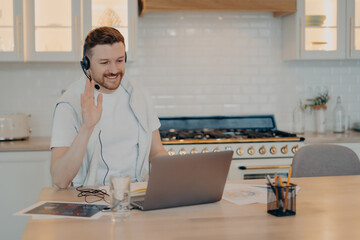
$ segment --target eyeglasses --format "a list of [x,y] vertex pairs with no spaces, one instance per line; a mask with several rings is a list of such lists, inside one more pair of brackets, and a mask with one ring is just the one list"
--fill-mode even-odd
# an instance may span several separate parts
[[75,188],[77,189],[75,190],[79,191],[78,195],[76,196],[81,197],[85,197],[85,202],[90,203],[92,203],[97,202],[102,200],[108,203],[110,202],[106,199],[107,195],[109,198],[109,194],[105,191],[107,190],[101,189],[83,188],[83,186],[80,186]]

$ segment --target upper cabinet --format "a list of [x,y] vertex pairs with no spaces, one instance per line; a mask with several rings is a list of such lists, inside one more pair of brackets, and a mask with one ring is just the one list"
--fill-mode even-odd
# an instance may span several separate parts
[[360,0],[297,0],[297,13],[283,17],[283,57],[285,60],[304,59],[335,59],[358,58],[360,47],[360,21],[359,10],[355,10],[360,7]]
[[79,60],[80,46],[80,1],[76,0],[63,0],[59,1],[49,0],[26,0],[24,6],[26,10],[24,15],[25,17],[24,25],[25,33],[25,60],[32,61],[64,61]]
[[81,61],[82,55],[84,38],[91,29],[101,26],[111,26],[117,28],[124,36],[129,60],[134,60],[135,50],[137,15],[137,1],[131,0],[20,0],[0,0],[6,2],[0,5],[0,61],[45,61],[49,62],[74,61]]
[[119,30],[125,38],[125,42],[127,54],[127,60],[130,61],[134,60],[136,51],[135,45],[136,45],[138,9],[136,0],[84,0],[83,4],[84,16],[82,38],[83,39],[91,29],[102,26],[111,26]]
[[1,0],[0,9],[0,61],[21,61],[24,59],[23,50],[23,9],[22,0]]
[[347,20],[348,28],[347,36],[349,36],[349,40],[347,43],[349,47],[348,46],[348,50],[346,53],[347,58],[355,59],[359,59],[360,57],[360,0],[352,0],[347,2]]

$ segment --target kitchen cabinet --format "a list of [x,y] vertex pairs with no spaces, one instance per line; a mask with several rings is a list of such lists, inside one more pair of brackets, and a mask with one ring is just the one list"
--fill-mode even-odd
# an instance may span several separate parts
[[0,187],[3,191],[0,200],[1,211],[0,218],[0,230],[2,239],[20,239],[29,218],[21,216],[13,216],[14,213],[27,207],[35,203],[40,192],[43,187],[51,187],[50,165],[51,153],[50,151],[13,151],[9,152],[0,152]]
[[138,5],[137,1],[133,0],[84,0],[83,3],[83,12],[84,10],[82,39],[84,39],[89,31],[94,28],[101,26],[111,26],[119,30],[125,38],[125,42],[127,54],[127,60],[130,61],[134,60],[136,57],[136,45],[138,14]]
[[78,61],[82,58],[83,44],[84,39],[89,31],[95,27],[104,26],[111,26],[117,28],[125,37],[126,48],[128,52],[128,60],[133,60],[135,57],[135,49],[137,29],[137,1],[131,0],[64,0],[60,1],[52,0],[5,0],[6,4],[0,4],[0,61],[42,61],[51,62]]
[[360,4],[360,0],[297,0],[297,13],[283,17],[283,59],[287,60],[304,59],[355,59],[360,57],[359,53],[360,47],[360,10],[358,10]]
[[0,9],[0,61],[24,61],[23,46],[23,9],[22,0],[1,0]]
[[360,59],[360,0],[347,0],[347,9],[348,31],[346,35],[350,37],[347,43],[348,45],[348,50],[346,53],[347,58],[354,59]]
[[48,0],[28,0],[24,2],[24,8],[27,10],[24,12],[25,18],[24,22],[25,38],[24,46],[25,52],[25,61],[64,61],[79,60],[81,55],[80,22],[80,1],[76,0],[64,0],[60,1]]

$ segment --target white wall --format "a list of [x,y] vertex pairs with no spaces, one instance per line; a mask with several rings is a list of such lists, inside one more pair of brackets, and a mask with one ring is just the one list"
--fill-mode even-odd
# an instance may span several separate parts
[[[163,12],[161,13],[149,13],[139,19],[139,29],[137,53],[138,57],[135,62],[127,64],[127,74],[145,84],[152,95],[159,116],[210,115],[275,114],[279,129],[290,131],[292,127],[292,112],[299,98],[311,97],[323,88],[329,89],[331,99],[328,105],[328,128],[331,123],[331,113],[338,95],[342,96],[344,104],[352,122],[360,121],[360,61],[355,60],[309,61],[281,61],[282,41],[281,18],[273,18],[271,13],[215,12]],[[30,124],[33,130],[32,136],[49,136],[51,132],[51,115],[53,104],[63,89],[83,75],[78,63],[0,63],[0,114],[15,113],[19,112],[32,114]],[[308,112],[306,129],[313,130],[312,116]]]

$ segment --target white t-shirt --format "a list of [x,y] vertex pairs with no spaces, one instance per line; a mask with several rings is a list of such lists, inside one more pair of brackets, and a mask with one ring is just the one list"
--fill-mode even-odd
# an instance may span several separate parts
[[[99,160],[99,165],[96,182],[100,185],[108,184],[109,174],[119,171],[130,175],[133,180],[135,179],[135,168],[138,157],[138,152],[139,124],[133,112],[130,107],[129,102],[130,96],[128,92],[120,85],[118,89],[111,94],[103,94],[103,112],[99,123],[101,131],[100,135],[102,159]],[[74,112],[69,104],[59,104],[56,109],[53,121],[53,126],[51,143],[51,147],[69,147],[72,143],[77,134],[78,130],[74,127],[76,123]],[[99,93],[95,90],[95,103]]]

